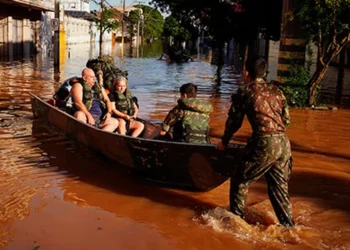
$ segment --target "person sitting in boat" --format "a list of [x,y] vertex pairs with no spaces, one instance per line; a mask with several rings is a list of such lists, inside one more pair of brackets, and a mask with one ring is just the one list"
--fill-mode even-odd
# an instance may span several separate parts
[[144,128],[144,124],[136,120],[138,113],[138,108],[135,97],[131,93],[128,88],[128,82],[126,78],[122,76],[120,76],[114,79],[112,91],[109,95],[110,101],[111,99],[113,117],[119,118],[118,120],[120,124],[118,131],[121,135],[129,134],[132,136],[136,137],[140,135]]
[[210,127],[209,124],[210,122],[209,115],[213,110],[212,104],[206,101],[202,100],[196,99],[197,91],[197,86],[192,83],[187,83],[180,87],[181,98],[177,101],[178,105],[171,110],[166,117],[161,126],[160,136],[164,136],[173,127],[173,137],[174,141],[193,143],[209,143],[209,131]]
[[98,83],[97,83],[94,71],[86,67],[82,72],[82,81],[73,85],[70,91],[70,94],[72,98],[76,112],[74,113],[74,117],[82,121],[106,131],[113,132],[116,130],[119,124],[118,120],[111,117],[112,113],[111,112],[112,108],[111,103],[103,87]]

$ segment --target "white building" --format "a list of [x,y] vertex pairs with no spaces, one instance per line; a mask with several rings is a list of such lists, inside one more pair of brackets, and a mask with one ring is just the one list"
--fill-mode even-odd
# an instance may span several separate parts
[[61,5],[63,5],[64,10],[79,11],[83,11],[90,12],[90,0],[61,0]]
[[[66,43],[69,44],[88,43],[95,42],[99,42],[100,31],[99,30],[92,18],[92,16],[89,12],[83,11],[70,11],[64,10],[64,19],[63,24],[64,30],[66,34]],[[106,31],[103,35],[103,40],[104,42],[112,40],[112,34]]]

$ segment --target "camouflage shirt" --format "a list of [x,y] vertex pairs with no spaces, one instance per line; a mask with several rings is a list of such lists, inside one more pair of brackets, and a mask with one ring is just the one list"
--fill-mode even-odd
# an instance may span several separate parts
[[171,110],[166,117],[162,124],[162,130],[168,132],[172,126],[173,128],[173,137],[175,141],[181,141],[193,143],[207,143],[209,139],[209,115],[213,110],[211,103],[201,100],[194,98],[185,98],[178,100],[178,105]]
[[92,69],[97,77],[100,75],[103,77],[103,82],[104,88],[109,89],[111,89],[113,84],[113,80],[119,76],[123,76],[127,78],[127,72],[121,70],[114,65],[114,62],[112,57],[108,56],[101,56],[103,57],[93,58],[89,59],[86,65],[87,67]]
[[169,131],[171,127],[173,127],[176,122],[181,120],[183,118],[184,114],[184,110],[178,108],[178,106],[175,106],[174,108],[170,110],[168,114],[164,120],[162,124],[162,130],[167,132]]
[[103,69],[102,69],[103,67],[102,62],[98,62],[94,64],[92,70],[93,68],[93,72],[94,71],[96,76],[98,77],[100,75],[104,76],[103,75]]
[[232,136],[241,126],[245,115],[246,114],[253,131],[253,135],[260,135],[269,134],[284,133],[286,128],[290,122],[288,107],[286,99],[282,92],[276,85],[271,82],[254,82],[240,88],[236,94],[232,95],[232,104],[228,113],[228,118],[225,125],[225,131],[222,140],[223,144],[227,145]]

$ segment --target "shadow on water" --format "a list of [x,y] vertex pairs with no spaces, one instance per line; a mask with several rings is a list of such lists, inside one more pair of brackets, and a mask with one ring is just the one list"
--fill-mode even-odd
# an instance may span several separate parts
[[101,154],[91,150],[75,141],[68,138],[63,134],[38,120],[33,120],[32,136],[41,143],[37,146],[49,156],[49,166],[57,166],[60,170],[64,170],[78,177],[80,181],[117,193],[130,196],[146,197],[158,203],[163,203],[170,206],[177,207],[190,207],[195,210],[199,207],[210,208],[216,205],[196,199],[187,195],[188,192],[181,190],[170,190],[165,187],[147,181],[133,174],[125,167],[109,160]]
[[[340,158],[346,160],[350,160],[350,156],[349,155],[332,152],[327,151],[323,150],[315,149],[308,147],[307,147],[302,144],[297,142],[298,141],[291,140],[290,143],[291,141],[292,152],[297,152],[309,154],[315,154],[332,157]],[[239,143],[240,144],[246,144],[250,137],[251,136],[234,136],[234,141]],[[214,133],[210,135],[213,138],[220,138],[222,135],[218,133]]]
[[348,155],[341,154],[337,153],[324,151],[315,149],[311,149],[306,147],[299,143],[295,141],[291,141],[292,151],[305,153],[310,154],[317,154],[325,156],[334,157],[340,158],[346,160],[350,160],[350,156]]

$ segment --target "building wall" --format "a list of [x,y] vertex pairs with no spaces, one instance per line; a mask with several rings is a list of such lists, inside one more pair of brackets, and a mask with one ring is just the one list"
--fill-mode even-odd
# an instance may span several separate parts
[[64,10],[81,11],[85,11],[90,12],[90,1],[88,0],[61,0],[61,5],[63,5],[64,9]]
[[19,4],[28,7],[32,7],[33,9],[40,8],[48,10],[53,10],[54,8],[54,0],[12,0],[15,4]]
[[7,2],[0,2],[0,57],[5,60],[11,60],[15,57],[22,57],[27,58],[36,53],[37,49],[41,49],[38,41],[42,40],[38,37],[41,36],[39,23],[41,22],[43,10],[53,9],[53,0],[14,0],[11,4],[7,4]]
[[21,57],[28,58],[32,54],[36,53],[36,45],[37,37],[39,33],[37,29],[36,21],[32,21],[28,19],[22,19],[14,18],[11,16],[1,18],[0,23],[0,57],[11,60],[15,57]]
[[269,41],[269,46],[268,65],[268,73],[267,77],[269,80],[273,80],[277,79],[278,62],[278,58],[279,52],[280,42],[278,41]]
[[[87,43],[94,42],[99,42],[100,31],[97,28],[95,23],[82,19],[74,18],[69,16],[65,16],[64,19],[64,29],[66,33],[66,43],[69,44]],[[108,32],[105,32],[103,37],[103,41],[111,41],[112,37],[112,34]]]

